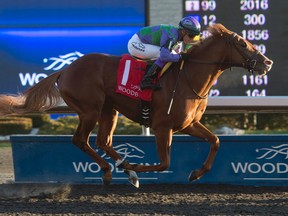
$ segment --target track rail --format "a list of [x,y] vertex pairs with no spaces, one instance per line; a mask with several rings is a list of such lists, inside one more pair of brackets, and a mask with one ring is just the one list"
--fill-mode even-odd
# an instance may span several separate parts
[[[252,112],[275,113],[288,113],[288,97],[282,96],[274,97],[259,97],[234,97],[224,97],[210,97],[208,100],[208,104],[207,108],[206,113],[239,113]],[[68,107],[64,103],[59,106],[54,108],[47,111],[47,113],[73,113],[75,112]]]

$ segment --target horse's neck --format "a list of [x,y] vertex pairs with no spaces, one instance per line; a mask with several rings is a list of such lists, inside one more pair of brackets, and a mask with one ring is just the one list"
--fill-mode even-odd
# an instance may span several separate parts
[[226,60],[227,56],[225,52],[225,42],[223,41],[215,42],[217,41],[210,39],[212,40],[197,49],[193,52],[196,59],[208,63],[196,63],[190,62],[186,64],[186,72],[190,78],[189,82],[190,82],[193,87],[201,96],[206,95],[219,77],[223,73],[224,68],[220,68],[219,64],[212,64],[215,62],[222,62]]

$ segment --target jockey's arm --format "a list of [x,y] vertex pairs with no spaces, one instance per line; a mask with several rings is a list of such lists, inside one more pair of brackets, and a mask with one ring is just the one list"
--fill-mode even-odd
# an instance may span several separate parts
[[178,54],[172,54],[170,50],[164,47],[162,47],[160,51],[160,60],[164,62],[178,62],[180,59],[180,55]]
[[171,49],[177,42],[176,38],[172,38],[167,31],[163,31],[160,43],[161,48],[160,51],[160,56],[156,62],[155,62],[158,66],[162,67],[168,62],[178,62],[180,59],[180,55],[171,53]]

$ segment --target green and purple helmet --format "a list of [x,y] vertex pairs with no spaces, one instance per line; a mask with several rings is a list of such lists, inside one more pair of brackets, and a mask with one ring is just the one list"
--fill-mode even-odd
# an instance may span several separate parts
[[179,29],[183,29],[191,34],[196,35],[200,35],[201,27],[200,23],[195,18],[191,16],[187,16],[187,17],[182,18],[179,23]]

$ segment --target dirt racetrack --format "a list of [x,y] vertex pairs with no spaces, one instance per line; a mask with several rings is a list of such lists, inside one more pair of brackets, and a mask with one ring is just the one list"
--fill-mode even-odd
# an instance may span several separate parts
[[[283,216],[288,214],[288,192],[287,188],[273,187],[250,187],[219,185],[201,185],[197,184],[177,185],[143,185],[138,190],[129,185],[111,185],[107,187],[100,185],[38,185],[28,184],[8,185],[2,184],[0,188],[2,195],[0,199],[0,215],[106,215],[210,215],[276,215]],[[2,188],[6,186],[6,190]]]
[[13,169],[11,155],[11,151],[7,148],[1,148],[0,167],[0,215],[65,215],[202,215],[277,215],[288,215],[288,187],[254,187],[223,185],[202,185],[193,183],[185,185],[169,184],[140,185],[139,190],[130,185],[111,185],[107,187],[100,185],[75,185],[53,184],[25,184],[13,183]]

